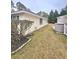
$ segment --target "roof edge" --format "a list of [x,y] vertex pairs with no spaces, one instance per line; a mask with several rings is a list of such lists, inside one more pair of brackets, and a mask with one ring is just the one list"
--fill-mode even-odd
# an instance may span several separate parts
[[15,11],[17,12],[12,12],[11,15],[14,14],[25,13],[27,13],[40,18],[45,18],[47,17],[43,17],[32,13],[25,11]]

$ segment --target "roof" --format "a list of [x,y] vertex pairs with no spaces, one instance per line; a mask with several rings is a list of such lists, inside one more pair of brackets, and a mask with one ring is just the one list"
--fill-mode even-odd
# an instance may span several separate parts
[[57,17],[58,18],[67,18],[67,15],[65,15]]
[[45,17],[44,17],[37,15],[36,14],[25,11],[14,11],[16,12],[12,12],[11,15],[16,14],[21,14],[22,13],[29,14],[36,17],[43,18],[47,18]]
[[62,24],[67,24],[67,15],[65,15],[57,17],[57,23]]

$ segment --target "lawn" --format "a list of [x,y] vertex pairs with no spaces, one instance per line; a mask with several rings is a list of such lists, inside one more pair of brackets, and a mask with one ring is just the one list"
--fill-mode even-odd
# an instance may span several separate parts
[[33,36],[31,38],[32,40],[21,49],[17,52],[14,54],[12,54],[11,58],[14,59],[67,59],[67,39],[65,35],[57,33],[52,29],[51,25],[48,25],[44,27],[37,31],[33,32]]

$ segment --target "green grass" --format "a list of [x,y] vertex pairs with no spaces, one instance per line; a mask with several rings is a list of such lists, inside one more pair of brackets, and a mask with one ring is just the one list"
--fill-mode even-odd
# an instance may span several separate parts
[[61,34],[57,34],[52,28],[51,25],[48,25],[44,27],[39,30],[34,32],[32,38],[30,39],[33,39],[20,50],[11,56],[12,59],[66,59],[67,57],[67,52],[66,54],[67,50],[67,40],[66,36]]

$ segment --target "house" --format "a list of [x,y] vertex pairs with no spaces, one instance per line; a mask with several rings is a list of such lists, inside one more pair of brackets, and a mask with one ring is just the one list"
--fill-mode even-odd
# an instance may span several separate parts
[[[13,21],[13,20],[18,20],[19,21],[17,28],[19,34],[21,30],[21,32],[23,35],[26,35],[33,32],[33,31],[35,31],[41,28],[41,27],[43,27],[48,24],[48,19],[44,17],[39,16],[33,13],[27,12],[27,11],[16,11],[11,13],[11,20]],[[21,29],[22,29],[22,32]],[[20,31],[19,31],[20,30]]]
[[60,32],[66,34],[67,34],[67,15],[63,15],[65,16],[61,16],[57,17],[57,23],[55,23],[55,31]]

